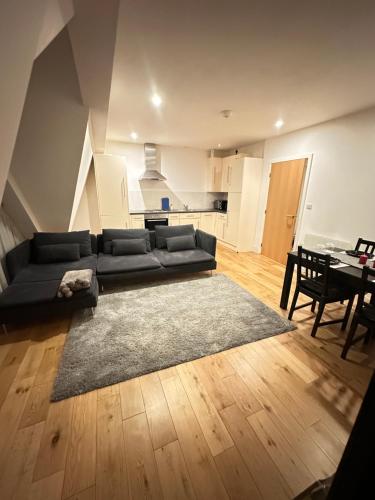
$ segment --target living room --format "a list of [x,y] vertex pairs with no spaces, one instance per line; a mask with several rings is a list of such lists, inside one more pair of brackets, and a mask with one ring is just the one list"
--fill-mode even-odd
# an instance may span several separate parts
[[0,499],[102,499],[128,498],[201,499],[364,498],[371,478],[374,386],[375,229],[372,212],[375,145],[375,75],[373,25],[375,7],[370,1],[332,2],[205,2],[193,9],[181,2],[110,0],[36,0],[31,3],[6,1],[1,5],[0,28],[2,77],[0,83],[2,146],[0,153],[0,286]]

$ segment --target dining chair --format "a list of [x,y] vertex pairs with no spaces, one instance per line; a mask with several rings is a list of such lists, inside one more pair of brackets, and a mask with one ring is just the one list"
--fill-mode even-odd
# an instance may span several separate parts
[[[355,295],[355,291],[334,282],[331,277],[330,266],[330,255],[325,255],[320,253],[305,249],[300,246],[298,248],[297,271],[297,281],[295,290],[289,315],[289,320],[292,320],[294,311],[304,307],[311,306],[311,311],[315,313],[315,309],[317,302],[319,305],[318,310],[313,327],[311,332],[311,336],[315,337],[318,327],[339,323],[343,323],[341,329],[345,330],[349,319]],[[343,301],[345,300],[349,301],[343,318],[321,322],[326,304]],[[299,292],[311,298],[313,301],[297,306],[297,300],[298,300]]]
[[374,254],[375,252],[375,241],[368,240],[362,239],[364,238],[359,238],[356,245],[355,250],[356,251],[362,251],[367,254]]
[[[375,269],[372,269],[367,266],[364,266],[362,272],[362,286],[359,294],[356,308],[353,317],[350,329],[341,355],[342,359],[346,359],[347,353],[351,346],[364,338],[366,343],[369,341],[371,335],[375,335],[375,304],[366,301],[366,294],[369,293],[370,280],[375,279]],[[366,327],[367,331],[355,337],[356,332],[359,325]]]

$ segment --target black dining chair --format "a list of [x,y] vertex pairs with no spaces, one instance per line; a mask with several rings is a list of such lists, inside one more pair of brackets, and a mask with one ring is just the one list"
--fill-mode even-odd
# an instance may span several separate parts
[[366,254],[374,254],[375,252],[375,241],[368,240],[362,239],[364,238],[359,238],[356,245],[355,250],[355,251],[360,252],[362,252]]
[[[296,287],[289,315],[291,321],[295,310],[311,305],[311,311],[315,312],[316,303],[320,304],[319,305],[314,324],[311,332],[311,336],[315,337],[318,327],[339,323],[343,323],[341,329],[345,330],[348,322],[355,295],[355,291],[335,283],[331,278],[330,265],[330,255],[324,255],[320,253],[305,249],[300,246],[298,248],[297,271],[297,280]],[[343,301],[349,300],[344,318],[326,321],[321,321],[326,304]],[[299,294],[299,292],[311,298],[311,302],[296,306]]]
[[[365,265],[362,272],[362,286],[359,294],[356,308],[353,317],[350,329],[342,352],[341,357],[345,360],[350,347],[364,338],[367,343],[372,335],[375,335],[375,304],[366,301],[366,294],[369,293],[370,280],[375,279],[375,269],[372,269]],[[355,337],[356,332],[359,325],[363,326],[368,329],[363,333]]]

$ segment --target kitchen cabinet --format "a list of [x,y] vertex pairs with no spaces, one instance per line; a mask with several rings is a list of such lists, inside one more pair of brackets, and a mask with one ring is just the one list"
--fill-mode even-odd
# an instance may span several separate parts
[[178,214],[169,214],[168,219],[168,225],[173,226],[180,225],[180,215]]
[[129,220],[126,218],[121,214],[119,215],[100,215],[101,227],[103,229],[126,229],[130,227]]
[[100,218],[105,227],[127,228],[129,219],[127,189],[126,169],[124,157],[111,155],[94,154],[94,167],[98,200],[98,205]]
[[213,212],[209,212],[205,213],[201,213],[200,216],[200,221],[199,228],[204,231],[210,234],[214,234],[215,228],[215,218],[216,214]]
[[223,192],[242,192],[243,168],[244,170],[245,157],[239,155],[222,158],[222,162],[223,166],[222,171],[222,176],[221,187]]
[[208,181],[207,192],[221,192],[222,180],[222,169],[223,167],[222,162],[222,158],[214,157],[210,157],[208,160]]
[[214,235],[220,240],[225,241],[225,235],[227,223],[227,216],[226,214],[222,214],[216,213],[215,228]]
[[143,214],[140,215],[131,215],[130,218],[130,224],[132,229],[145,229],[144,216]]
[[190,224],[194,224],[194,229],[198,229],[200,225],[200,213],[184,213],[180,215],[180,225]]

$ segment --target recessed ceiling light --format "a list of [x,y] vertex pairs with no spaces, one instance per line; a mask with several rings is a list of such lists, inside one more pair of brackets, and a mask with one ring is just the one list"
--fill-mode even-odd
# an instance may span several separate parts
[[154,106],[156,107],[160,107],[161,103],[162,105],[162,100],[160,96],[159,95],[155,93],[152,97],[151,100]]
[[135,132],[131,132],[130,137],[134,140],[136,140],[138,138],[138,134]]
[[221,148],[221,144],[219,142],[217,146],[219,148]]
[[279,129],[284,125],[284,121],[281,119],[280,119],[276,121],[274,125],[275,127]]

